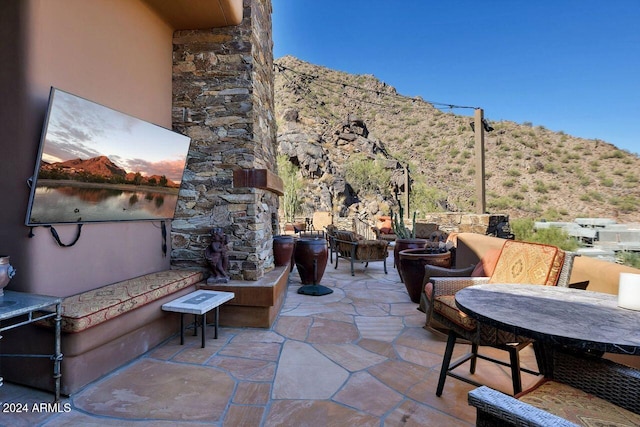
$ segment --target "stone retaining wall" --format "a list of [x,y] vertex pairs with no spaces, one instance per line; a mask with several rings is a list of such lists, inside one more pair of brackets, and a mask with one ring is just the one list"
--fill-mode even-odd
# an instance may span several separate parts
[[210,241],[210,232],[213,227],[221,227],[230,240],[229,251],[230,267],[228,272],[232,279],[256,280],[273,268],[272,241],[274,221],[277,216],[278,194],[270,189],[234,186],[234,169],[255,170],[261,169],[276,173],[276,149],[273,88],[273,60],[271,18],[272,9],[270,0],[244,0],[244,17],[241,25],[205,30],[183,30],[174,32],[173,73],[173,128],[191,137],[192,141],[171,233],[171,265],[180,268],[200,268],[209,270],[203,254]]

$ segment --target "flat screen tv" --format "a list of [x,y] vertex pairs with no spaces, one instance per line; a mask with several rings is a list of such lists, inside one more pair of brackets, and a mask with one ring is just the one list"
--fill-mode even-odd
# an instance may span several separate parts
[[71,223],[76,224],[96,222],[162,220],[173,218],[190,142],[188,137],[52,87],[34,174],[31,180],[31,191],[25,225],[34,226]]

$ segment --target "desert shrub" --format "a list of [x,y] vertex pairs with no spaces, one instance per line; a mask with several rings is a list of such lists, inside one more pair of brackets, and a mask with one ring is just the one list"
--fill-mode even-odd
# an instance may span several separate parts
[[300,210],[301,202],[299,197],[299,193],[302,189],[302,181],[298,176],[298,169],[289,159],[287,155],[279,155],[277,159],[278,174],[283,181],[284,187],[284,192],[282,208],[283,208],[285,220],[289,222],[293,221],[295,216]]
[[515,201],[511,198],[506,196],[500,197],[492,198],[487,201],[487,206],[493,210],[503,210],[511,208],[521,208],[521,204],[519,201]]
[[347,162],[345,170],[345,179],[356,193],[365,195],[372,194],[379,194],[390,197],[391,195],[390,187],[391,177],[391,171],[384,166],[383,162],[371,159],[363,155],[355,155]]
[[603,178],[601,181],[601,185],[605,186],[606,187],[613,187],[614,183],[614,181],[610,178]]
[[534,191],[542,194],[549,192],[544,182],[543,182],[539,180],[535,181]]
[[611,152],[602,154],[600,157],[602,159],[609,159],[613,158],[617,159],[621,159],[625,157],[625,153],[620,150],[616,149],[612,151]]
[[636,211],[640,207],[640,203],[636,197],[629,195],[625,196],[619,197],[613,197],[610,199],[610,203],[615,206],[621,211],[625,213]]
[[509,188],[514,187],[515,183],[515,180],[513,179],[508,179],[502,182],[502,186]]
[[419,211],[424,213],[429,212],[440,212],[445,210],[443,207],[445,204],[447,197],[446,193],[434,187],[430,187],[426,184],[422,182],[415,182],[411,188],[410,198],[411,210]]
[[621,251],[616,253],[616,260],[620,263],[624,265],[636,268],[640,268],[640,253],[634,252],[625,251]]
[[510,221],[511,229],[515,236],[515,240],[537,243],[549,244],[560,248],[567,251],[575,251],[579,245],[577,241],[569,236],[564,230],[554,227],[536,230],[534,228],[534,220],[529,218],[523,219],[515,219]]

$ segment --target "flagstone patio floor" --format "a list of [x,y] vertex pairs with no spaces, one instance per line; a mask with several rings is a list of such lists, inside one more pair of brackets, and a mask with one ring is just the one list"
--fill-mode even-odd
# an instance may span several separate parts
[[[447,379],[442,397],[436,397],[435,391],[446,338],[424,328],[425,316],[410,299],[394,267],[385,275],[380,262],[368,265],[356,265],[355,276],[351,276],[348,263],[342,263],[337,270],[329,264],[321,282],[335,292],[324,296],[299,295],[300,280],[295,268],[290,276],[286,298],[279,315],[271,329],[220,327],[218,340],[213,340],[213,328],[208,328],[206,348],[201,348],[200,338],[187,333],[185,345],[175,336],[126,365],[91,384],[72,396],[63,398],[58,412],[51,412],[52,407],[44,406],[42,412],[33,411],[43,403],[52,403],[52,394],[8,383],[0,387],[0,426],[38,426],[262,426],[467,426],[475,424],[475,410],[467,404],[467,393],[475,387],[453,378]],[[512,391],[508,368],[480,360],[473,379],[507,393]],[[536,370],[534,352],[528,347],[521,353],[522,365]],[[531,386],[538,378],[523,373],[523,387]],[[484,352],[507,360],[506,353],[483,348]],[[468,345],[457,345],[454,357],[468,351]],[[28,411],[17,413],[13,404],[24,404]],[[468,365],[463,365],[456,371],[468,375]]]

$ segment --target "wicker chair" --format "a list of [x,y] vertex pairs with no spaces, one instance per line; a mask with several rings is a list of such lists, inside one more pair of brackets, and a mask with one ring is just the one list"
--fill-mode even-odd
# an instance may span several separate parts
[[[460,311],[455,304],[455,293],[465,287],[482,283],[523,283],[553,286],[568,286],[569,279],[575,254],[563,251],[553,246],[506,240],[491,277],[477,278],[431,278],[430,298],[432,303],[427,309],[434,321],[448,329],[447,345],[443,359],[436,395],[441,396],[447,375],[477,386],[481,384],[452,372],[455,368],[470,360],[470,373],[475,373],[477,358],[491,361],[511,368],[514,395],[522,391],[520,370],[537,375],[538,372],[520,368],[519,351],[534,341],[530,339],[514,335],[475,321]],[[508,352],[510,357],[509,364],[478,353],[479,346],[491,346]],[[471,343],[471,352],[453,362],[451,360],[455,344],[461,338]]]
[[[553,356],[553,370],[552,377],[515,398],[484,386],[471,391],[468,396],[469,404],[477,408],[477,426],[563,426],[590,425],[640,425],[640,371],[608,360],[586,354],[573,354],[556,349]],[[581,424],[581,419],[588,420],[589,424]]]
[[379,261],[383,262],[385,275],[387,274],[386,259],[388,256],[388,250],[389,242],[382,240],[364,240],[351,231],[335,230],[332,235],[329,235],[330,241],[330,251],[336,255],[335,268],[337,268],[339,259],[341,258],[350,260],[351,266],[351,275],[354,276],[354,262],[365,263],[365,268],[369,262]]

